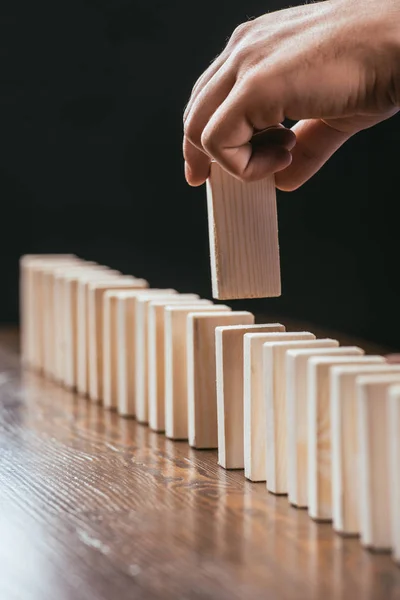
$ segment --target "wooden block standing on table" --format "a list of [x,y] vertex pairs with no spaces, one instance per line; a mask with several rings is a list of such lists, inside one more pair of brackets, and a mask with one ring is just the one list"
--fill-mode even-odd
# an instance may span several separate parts
[[266,481],[267,425],[266,401],[263,362],[263,344],[267,342],[273,342],[293,340],[299,340],[299,333],[287,333],[281,324],[271,324],[271,332],[259,333],[247,333],[244,337],[244,462],[245,476],[252,481]]
[[36,330],[35,307],[37,299],[35,296],[34,281],[34,273],[33,269],[34,265],[41,261],[52,261],[54,262],[67,259],[78,258],[74,255],[70,254],[31,255],[22,255],[19,262],[19,295],[20,325],[21,347],[21,359],[24,366],[32,366],[35,359],[35,340]]
[[144,297],[153,299],[168,298],[170,301],[180,295],[174,290],[168,291],[161,289],[156,289],[135,290],[126,292],[120,294],[118,299],[117,314],[117,345],[118,349],[117,358],[117,371],[118,375],[117,390],[117,408],[120,416],[127,417],[136,417],[136,314],[137,299]]
[[388,407],[388,414],[389,422],[388,426],[389,432],[389,462],[390,494],[391,520],[392,542],[392,551],[394,561],[400,564],[400,385],[394,385],[389,388]]
[[218,439],[218,464],[227,469],[244,469],[244,463],[244,379],[243,375],[244,357],[243,351],[244,343],[244,335],[248,333],[272,333],[276,327],[283,327],[279,324],[254,324],[254,315],[245,312],[247,324],[243,319],[242,324],[220,327],[216,327],[216,353],[217,387]]
[[100,265],[91,265],[90,267],[83,269],[68,271],[63,279],[62,288],[65,309],[64,320],[65,354],[65,362],[63,372],[63,382],[66,387],[73,390],[77,389],[78,379],[78,282],[83,277],[92,276],[97,277],[99,273],[115,274],[118,272]]
[[103,299],[103,405],[105,409],[114,409],[117,405],[117,381],[118,377],[117,368],[118,351],[117,338],[117,309],[120,290],[106,292]]
[[47,302],[48,296],[45,278],[45,273],[50,269],[54,268],[55,264],[66,266],[77,262],[78,258],[72,258],[58,259],[57,261],[51,260],[34,261],[30,266],[31,272],[31,287],[32,291],[31,316],[33,325],[31,331],[32,335],[31,342],[31,365],[40,372],[43,372],[46,333],[48,328],[48,319]]
[[[148,296],[144,295],[136,300],[135,311],[135,318],[136,322],[135,329],[135,391],[136,419],[141,423],[147,424],[149,417],[148,380],[148,351],[147,347],[148,335],[148,307],[154,296]],[[176,291],[171,289],[169,294],[167,290],[165,294],[159,296],[160,299],[174,298],[178,295]]]
[[309,425],[308,432],[309,436],[308,453],[309,462],[308,491],[308,513],[314,520],[332,521],[332,476],[331,445],[331,423],[330,370],[332,366],[351,365],[363,365],[377,362],[376,356],[365,356],[362,349],[354,347],[352,351],[350,346],[348,355],[337,357],[311,357],[308,362],[308,385]]
[[100,282],[109,282],[123,277],[121,273],[106,270],[108,272],[96,272],[82,275],[78,278],[77,285],[76,303],[77,309],[77,390],[81,395],[87,395],[89,390],[90,371],[89,350],[89,329],[88,306],[88,290],[90,283],[95,281]]
[[257,182],[244,183],[231,176],[216,163],[212,161],[210,176],[207,182],[207,197],[213,297],[220,299],[237,299],[281,296],[281,289],[279,247],[275,181],[273,176]]
[[360,494],[359,483],[359,419],[357,399],[356,380],[359,375],[400,373],[400,365],[386,364],[384,357],[376,356],[376,364],[332,367],[330,375],[331,431],[332,485],[332,509],[333,527],[336,532],[346,535],[359,535]]
[[65,291],[65,284],[66,278],[70,275],[101,271],[106,271],[106,268],[89,261],[82,261],[82,263],[67,267],[60,267],[55,269],[50,273],[49,290],[51,298],[50,303],[51,307],[50,311],[51,315],[49,319],[49,331],[46,339],[46,343],[48,347],[48,353],[47,362],[49,374],[56,382],[63,383],[66,381],[68,365],[68,354],[67,343],[70,337],[70,331],[66,329],[71,326],[69,315],[70,306],[67,302],[67,297]]
[[339,342],[329,338],[324,339],[317,339],[310,343],[310,347],[306,349],[290,350],[286,351],[286,401],[288,442],[287,451],[288,497],[290,503],[295,506],[304,508],[308,506],[308,413],[307,390],[307,366],[308,358],[312,356],[346,354],[347,348],[339,348]]
[[103,397],[103,375],[102,371],[103,365],[103,301],[104,295],[108,290],[129,289],[140,289],[148,287],[148,282],[143,279],[139,279],[132,277],[124,277],[119,280],[115,280],[107,282],[94,282],[89,284],[88,293],[88,306],[89,338],[89,359],[90,365],[89,376],[89,396],[91,400],[97,402],[102,401]]
[[359,435],[360,449],[359,462],[360,484],[360,539],[363,546],[371,550],[380,551],[390,550],[392,545],[391,508],[390,495],[391,487],[390,474],[388,404],[388,389],[393,384],[400,383],[400,374],[394,375],[362,375],[357,378],[357,399],[359,411]]
[[136,349],[137,311],[137,306],[139,298],[172,298],[178,295],[177,290],[169,289],[148,288],[150,289],[136,290],[120,293],[117,304],[116,318],[117,326],[116,335],[117,339],[116,344],[118,349],[117,356],[117,408],[120,415],[126,417],[132,417],[136,416],[136,364],[138,359]]
[[[263,361],[263,344],[267,342],[292,341],[299,341],[299,333],[285,332],[285,327],[277,325],[275,331],[279,331],[279,326],[284,333],[246,334],[244,338],[244,452],[245,476],[252,481],[266,481],[267,439],[267,407],[266,403]],[[307,339],[299,342],[299,347],[306,347],[319,342],[308,335],[307,331]]]
[[187,329],[187,365],[188,395],[188,437],[190,446],[201,449],[218,448],[218,432],[217,413],[216,382],[215,333],[216,327],[231,324],[233,319],[237,320],[236,313],[222,312],[210,313],[194,313],[188,316]]
[[[204,302],[195,294],[179,294],[175,298],[167,300],[152,300],[148,306],[148,340],[147,344],[148,354],[148,391],[149,413],[149,426],[152,430],[160,432],[165,431],[165,351],[164,310],[167,305],[183,304],[199,300],[200,304]],[[208,305],[210,301],[205,301]]]
[[263,347],[263,372],[266,418],[265,426],[266,442],[266,484],[269,491],[276,494],[287,494],[287,425],[286,402],[286,352],[291,349],[308,347],[303,343],[316,339],[314,334],[307,332],[294,332],[282,335],[281,341],[264,342]]
[[214,305],[210,302],[201,306],[197,303],[185,305],[170,305],[165,307],[165,425],[165,434],[168,438],[188,440],[188,393],[187,370],[187,318],[190,313],[212,311],[224,312],[232,310],[228,307],[223,305]]

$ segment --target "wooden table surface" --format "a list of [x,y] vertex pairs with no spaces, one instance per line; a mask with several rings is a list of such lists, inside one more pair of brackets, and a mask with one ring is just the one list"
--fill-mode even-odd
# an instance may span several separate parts
[[400,598],[400,571],[386,554],[372,554],[362,549],[357,539],[344,539],[333,533],[329,524],[315,524],[305,512],[289,506],[286,498],[269,495],[264,485],[246,482],[241,471],[227,472],[216,465],[216,451],[193,451],[186,443],[172,442],[131,420],[121,419],[31,373],[21,373],[15,331],[2,331],[0,337],[0,600],[70,600],[180,599],[184,600],[319,599],[343,598],[368,600]]

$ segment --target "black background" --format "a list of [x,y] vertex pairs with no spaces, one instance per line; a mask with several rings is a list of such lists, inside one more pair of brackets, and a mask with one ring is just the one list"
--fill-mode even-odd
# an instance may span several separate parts
[[[233,29],[242,21],[288,5],[281,1],[179,2],[119,0],[2,0],[0,11],[0,149],[1,234],[0,239],[0,321],[9,322],[18,320],[18,259],[23,253],[70,252],[148,279],[153,286],[167,286],[211,297],[205,188],[191,189],[184,181],[181,151],[182,113],[195,80],[221,50]],[[398,231],[400,117],[395,118],[354,138],[305,186],[293,193],[278,193],[283,294],[281,298],[232,304],[307,320],[400,348]]]

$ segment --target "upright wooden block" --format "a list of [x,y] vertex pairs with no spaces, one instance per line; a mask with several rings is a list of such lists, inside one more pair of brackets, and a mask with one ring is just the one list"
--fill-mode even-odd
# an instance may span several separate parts
[[94,282],[89,284],[88,293],[88,312],[87,316],[89,325],[89,360],[90,364],[89,379],[89,396],[92,401],[98,402],[103,400],[103,375],[102,371],[103,363],[103,301],[104,295],[108,290],[129,289],[140,289],[149,287],[146,280],[127,276],[118,280],[103,282]]
[[392,548],[393,558],[400,566],[400,384],[389,387],[388,406],[388,413],[389,421],[388,425],[389,435],[389,459],[390,497],[391,516]]
[[287,391],[286,397],[288,421],[288,490],[289,502],[295,506],[304,508],[308,506],[308,390],[307,371],[308,359],[313,356],[330,356],[334,357],[348,354],[348,347],[338,347],[338,340],[326,339],[324,340],[315,340],[314,347],[303,350],[289,350],[286,355]]
[[117,290],[105,292],[103,300],[103,405],[105,409],[113,409],[117,408],[118,360],[117,330],[117,312],[119,295],[121,292]]
[[195,313],[188,316],[187,347],[188,411],[188,434],[189,444],[193,447],[201,449],[218,448],[217,400],[216,393],[216,384],[215,331],[217,326],[222,326],[236,318],[235,313],[223,312],[213,312],[212,314],[202,313]]
[[391,549],[393,533],[391,526],[391,508],[390,497],[391,485],[390,476],[388,407],[387,394],[390,385],[400,383],[400,374],[392,375],[362,375],[357,378],[357,399],[359,411],[359,430],[360,452],[359,464],[360,482],[360,534],[361,544],[368,549],[378,551],[387,551]]
[[250,298],[280,296],[281,292],[280,266],[275,182],[273,176],[257,182],[243,183],[224,171],[217,163],[213,162],[211,166],[211,173],[207,183],[208,214],[213,296],[220,299]]
[[314,520],[332,521],[332,473],[331,450],[331,420],[330,371],[331,367],[349,364],[358,365],[376,363],[376,357],[364,356],[364,351],[358,347],[350,348],[347,356],[335,357],[311,357],[308,362],[308,382],[309,426],[308,430],[309,436],[309,467],[308,486],[309,514]]
[[89,330],[88,307],[88,290],[90,283],[97,281],[99,282],[104,281],[106,282],[118,280],[123,275],[108,272],[106,273],[92,273],[83,275],[78,279],[77,292],[77,390],[79,394],[86,396],[89,390],[90,372],[89,347]]
[[333,528],[339,533],[346,535],[358,535],[360,530],[359,525],[359,503],[360,499],[359,478],[359,421],[356,386],[356,380],[359,375],[374,374],[388,374],[400,372],[400,365],[386,365],[384,357],[376,356],[376,363],[365,365],[332,367],[330,374],[331,433],[332,471],[332,506]]
[[64,319],[65,357],[63,376],[64,385],[69,389],[76,390],[78,383],[78,332],[79,328],[78,323],[78,283],[82,277],[92,276],[97,277],[104,273],[108,277],[119,273],[101,265],[91,265],[89,268],[76,271],[68,271],[63,279],[62,290],[65,308]]
[[305,341],[315,340],[315,335],[309,332],[294,332],[282,335],[281,341],[271,341],[263,344],[263,372],[266,413],[266,484],[269,491],[276,494],[287,494],[287,425],[286,402],[286,352],[291,349],[303,348]]
[[25,255],[20,258],[20,288],[19,292],[20,302],[20,324],[21,346],[21,357],[23,365],[33,367],[37,356],[37,345],[38,323],[36,309],[38,302],[35,286],[35,267],[47,261],[55,264],[57,261],[70,260],[77,257],[71,254],[51,254],[47,255],[42,254],[38,255]]
[[244,335],[248,333],[271,333],[271,324],[254,324],[254,317],[251,313],[247,313],[246,324],[216,327],[216,351],[217,385],[218,438],[218,464],[227,469],[244,469],[244,375],[243,371],[244,361]]
[[190,313],[213,311],[221,312],[225,310],[230,311],[229,307],[221,305],[214,305],[210,302],[201,306],[197,303],[185,305],[170,305],[165,308],[165,423],[165,435],[172,439],[188,439],[188,393],[187,370],[187,318]]
[[[121,416],[128,417],[132,417],[136,416],[136,375],[137,369],[136,365],[137,361],[136,355],[137,331],[137,308],[138,298],[146,298],[150,300],[164,298],[165,301],[174,299],[180,295],[175,290],[157,289],[153,289],[138,290],[126,292],[119,297],[117,310],[117,345],[118,349],[117,358],[118,383],[117,388],[117,397],[118,411]],[[139,353],[143,352],[146,348],[140,348]],[[146,330],[146,325],[142,327]]]
[[[136,325],[135,330],[135,389],[136,419],[141,423],[148,424],[149,414],[148,377],[148,350],[147,346],[148,334],[148,307],[150,303],[155,297],[151,295],[149,296],[144,295],[136,299],[135,312]],[[176,290],[166,290],[166,293],[159,297],[162,299],[174,298],[177,294]]]
[[279,324],[271,324],[271,333],[249,333],[244,335],[244,462],[245,476],[252,481],[266,481],[267,431],[267,415],[266,394],[263,369],[263,343],[270,342],[297,339],[299,334],[286,333],[284,326]]
[[[149,426],[153,431],[165,432],[165,351],[164,310],[167,305],[185,304],[199,300],[200,304],[204,303],[197,294],[178,294],[173,299],[165,300],[152,300],[148,306],[148,340],[147,344],[148,354],[148,388],[149,410]],[[209,305],[209,300],[205,302]]]

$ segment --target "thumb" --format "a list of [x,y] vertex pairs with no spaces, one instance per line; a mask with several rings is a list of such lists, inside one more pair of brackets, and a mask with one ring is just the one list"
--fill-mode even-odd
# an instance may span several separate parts
[[292,191],[299,187],[314,175],[333,154],[340,147],[351,137],[351,133],[339,131],[319,119],[300,120],[292,129],[296,136],[297,141],[292,151],[292,162],[287,168],[275,174],[276,187],[283,191]]

